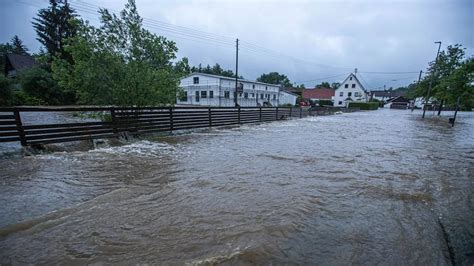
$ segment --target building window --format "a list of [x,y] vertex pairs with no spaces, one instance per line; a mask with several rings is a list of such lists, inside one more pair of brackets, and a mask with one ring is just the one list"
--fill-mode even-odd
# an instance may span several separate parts
[[242,93],[239,93],[239,97],[242,97]]
[[354,93],[355,97],[359,97],[360,96],[359,92],[356,92]]
[[265,86],[265,90],[268,90],[268,88],[269,87]]
[[356,84],[352,84],[352,88],[355,88]]
[[199,95],[199,91],[196,91],[195,94],[196,98],[196,102],[199,102],[200,98]]
[[188,96],[188,92],[186,91],[182,91],[181,96],[180,94],[181,98],[180,96],[180,101],[187,101]]
[[340,97],[343,97],[343,94],[345,93],[341,92],[340,93]]
[[253,99],[255,97],[255,93],[252,93],[251,96]]
[[260,95],[260,99],[263,99],[263,96],[265,95],[261,94]]
[[253,84],[252,87],[252,89],[255,89],[255,84]]
[[209,91],[209,98],[213,98],[213,91],[211,91],[213,90]]
[[194,77],[193,80],[193,84],[199,84],[199,77]]
[[273,95],[273,100],[276,100],[276,95]]
[[244,94],[244,98],[248,98],[248,93],[246,91]]
[[350,80],[352,80],[352,76],[351,75]]
[[352,92],[348,92],[348,97],[351,97],[352,96]]
[[344,84],[346,85],[343,87],[348,88],[348,84]]
[[207,91],[201,91],[201,98],[207,98]]
[[338,105],[342,105],[342,101],[340,101],[339,100]]
[[230,98],[230,92],[228,91],[224,91],[224,98]]

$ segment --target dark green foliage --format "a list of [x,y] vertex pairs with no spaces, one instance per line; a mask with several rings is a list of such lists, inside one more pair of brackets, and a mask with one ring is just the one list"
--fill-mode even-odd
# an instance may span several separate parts
[[377,102],[369,102],[365,103],[361,102],[350,102],[348,106],[350,108],[360,108],[360,110],[377,110],[379,106],[379,103]]
[[12,48],[11,52],[17,54],[21,54],[23,55],[28,54],[28,50],[21,40],[19,38],[16,34],[11,40],[11,44]]
[[0,75],[0,106],[7,106],[11,105],[12,101],[12,97],[13,95],[11,87],[11,83],[10,79],[2,75]]
[[77,24],[73,23],[73,21],[76,17],[75,11],[70,6],[66,0],[49,0],[50,4],[48,8],[45,8],[38,11],[37,16],[32,23],[37,35],[37,40],[44,45],[49,56],[49,62],[51,62],[54,56],[58,56],[60,58],[72,63],[72,57],[65,49],[65,43],[67,39],[75,35],[77,30]]
[[119,15],[111,14],[107,9],[101,9],[101,27],[97,28],[81,23],[80,30],[77,35],[70,39],[66,51],[71,54],[74,64],[57,57],[52,64],[53,75],[61,87],[65,88],[68,92],[75,93],[79,103],[100,105],[135,106],[146,106],[167,105],[175,103],[178,90],[179,78],[188,69],[187,60],[173,64],[176,57],[177,48],[175,43],[152,33],[142,27],[142,20],[137,11],[134,0],[129,0],[124,9]]
[[53,105],[66,104],[73,102],[68,102],[68,96],[64,93],[53,79],[51,73],[40,67],[36,67],[31,69],[24,71],[19,75],[19,79],[24,95],[19,95],[19,101],[23,99],[27,102],[18,104],[28,104],[37,103]]
[[282,85],[284,87],[292,87],[292,84],[286,75],[282,74],[280,74],[277,72],[271,72],[267,74],[262,74],[258,79],[257,77],[257,81],[260,82],[278,85]]
[[440,101],[444,101],[447,106],[454,106],[458,97],[461,97],[461,109],[469,109],[473,104],[473,94],[474,70],[472,66],[473,58],[465,58],[465,49],[459,44],[447,46],[446,50],[440,52],[437,63],[434,61],[430,62],[426,75],[418,84],[414,83],[409,85],[409,89],[406,95],[410,98],[421,97],[426,97],[431,82],[432,84],[432,90],[429,97]]
[[331,88],[333,89],[337,89],[340,85],[340,83],[338,82],[335,82],[331,83]]
[[[228,77],[235,77],[235,75],[232,70],[225,70],[217,63],[212,67],[208,65],[204,68],[201,67],[201,65],[200,63],[198,67],[194,67],[194,66],[190,69],[190,73],[194,73],[194,72],[210,74],[223,76]],[[239,75],[239,79],[243,79],[243,76]]]
[[330,100],[319,100],[319,106],[333,106],[333,102]]
[[331,88],[331,85],[327,82],[323,82],[315,86],[315,88]]

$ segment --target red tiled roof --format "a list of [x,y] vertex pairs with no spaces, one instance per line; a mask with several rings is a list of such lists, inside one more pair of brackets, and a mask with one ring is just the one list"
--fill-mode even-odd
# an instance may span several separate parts
[[332,98],[335,94],[335,90],[328,88],[316,88],[314,89],[307,89],[303,90],[303,98],[308,99],[324,99],[331,100]]

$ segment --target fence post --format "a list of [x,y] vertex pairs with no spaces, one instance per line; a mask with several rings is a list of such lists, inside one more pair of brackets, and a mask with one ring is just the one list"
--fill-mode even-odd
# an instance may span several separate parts
[[277,106],[276,108],[276,120],[278,120],[278,110],[279,110]]
[[14,113],[15,120],[17,129],[19,134],[20,142],[22,146],[27,146],[27,143],[24,131],[21,120],[20,114],[18,110],[18,109],[15,108]]
[[289,117],[291,118],[292,116],[292,107],[290,107]]
[[259,121],[262,122],[262,107],[259,107]]
[[110,111],[111,113],[112,128],[115,135],[116,134],[117,136],[118,132],[116,122],[115,109],[113,106]]
[[302,114],[303,108],[300,107],[300,118],[302,118]]
[[173,131],[173,108],[171,107],[169,108],[170,124],[170,131]]
[[241,121],[240,117],[241,113],[241,108],[239,105],[238,110],[238,124],[240,124],[240,119]]
[[209,107],[208,110],[208,115],[209,123],[209,127],[212,127],[212,118],[211,107]]

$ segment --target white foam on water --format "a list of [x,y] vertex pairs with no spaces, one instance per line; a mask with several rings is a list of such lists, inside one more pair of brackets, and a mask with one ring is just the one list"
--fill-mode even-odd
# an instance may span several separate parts
[[140,157],[160,157],[164,155],[168,155],[172,154],[177,150],[175,146],[166,143],[160,142],[156,142],[144,140],[121,146],[100,148],[89,151],[91,153],[102,153],[118,155],[128,155]]

